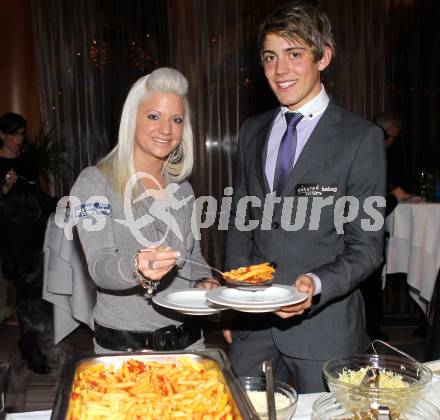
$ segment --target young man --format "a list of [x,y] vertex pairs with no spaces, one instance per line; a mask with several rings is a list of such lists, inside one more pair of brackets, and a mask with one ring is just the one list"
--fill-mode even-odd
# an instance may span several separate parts
[[[380,128],[337,106],[328,96],[320,80],[320,73],[330,64],[334,48],[330,22],[325,15],[310,4],[295,2],[283,5],[270,15],[261,26],[259,37],[262,64],[268,83],[281,104],[279,108],[250,118],[244,123],[240,133],[232,211],[226,246],[226,269],[265,261],[276,262],[276,283],[295,286],[308,294],[307,300],[269,314],[238,314],[231,324],[233,332],[225,331],[225,338],[231,343],[230,359],[239,376],[257,376],[261,374],[262,362],[271,358],[278,379],[285,380],[291,377],[300,393],[323,391],[325,386],[322,376],[322,365],[331,357],[362,352],[368,348],[369,341],[365,331],[364,306],[358,286],[382,261],[383,215],[385,183],[385,160],[383,138]],[[244,229],[250,222],[259,226],[255,229]],[[254,198],[247,201],[246,195]]]

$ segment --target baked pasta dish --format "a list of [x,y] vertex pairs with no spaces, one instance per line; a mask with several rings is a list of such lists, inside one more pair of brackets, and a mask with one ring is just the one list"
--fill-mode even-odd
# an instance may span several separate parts
[[208,364],[193,360],[189,357],[179,357],[172,363],[165,363],[154,361],[143,361],[132,359],[123,362],[121,367],[107,366],[101,363],[91,364],[76,372],[70,397],[67,420],[100,420],[109,419],[126,420],[171,419],[194,420],[233,420],[242,419],[233,403],[228,389],[220,370]]

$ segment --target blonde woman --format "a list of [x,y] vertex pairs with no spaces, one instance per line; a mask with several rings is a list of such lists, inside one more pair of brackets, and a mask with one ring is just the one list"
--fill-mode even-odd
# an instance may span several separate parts
[[78,221],[77,229],[86,257],[90,274],[97,287],[97,302],[94,310],[95,324],[95,348],[96,352],[123,351],[128,349],[175,350],[186,348],[199,348],[204,344],[200,329],[186,322],[182,314],[153,305],[151,299],[145,299],[145,291],[151,294],[154,289],[182,289],[196,286],[211,287],[215,285],[210,269],[182,262],[183,257],[206,264],[201,254],[199,243],[191,233],[191,217],[194,199],[192,187],[187,180],[193,166],[193,139],[187,95],[188,85],[184,76],[175,69],[160,68],[136,81],[127,96],[122,113],[117,146],[95,166],[86,168],[79,176],[71,192],[72,201],[71,210]]

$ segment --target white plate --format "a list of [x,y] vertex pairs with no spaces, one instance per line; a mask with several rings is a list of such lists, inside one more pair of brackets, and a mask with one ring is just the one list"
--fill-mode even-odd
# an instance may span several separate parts
[[153,297],[153,302],[158,305],[167,308],[172,309],[181,313],[189,315],[207,315],[217,313],[224,308],[218,308],[206,300],[207,289],[186,289],[184,290],[170,290],[161,292]]
[[307,299],[308,295],[300,292],[294,286],[277,285],[275,284],[265,290],[251,291],[222,287],[209,290],[206,295],[207,300],[215,304],[225,307],[230,308],[244,312],[270,312],[278,309],[284,306],[299,303]]
[[255,290],[248,290],[233,288],[226,288],[219,293],[219,296],[223,299],[234,303],[244,304],[248,305],[249,303],[254,304],[272,304],[281,300],[290,299],[292,296],[292,287],[285,288],[274,286],[266,288]]

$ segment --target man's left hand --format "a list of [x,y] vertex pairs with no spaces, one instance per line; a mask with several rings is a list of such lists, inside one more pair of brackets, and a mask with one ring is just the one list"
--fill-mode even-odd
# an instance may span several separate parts
[[275,312],[279,316],[284,319],[303,314],[306,309],[310,308],[312,301],[313,295],[315,290],[315,286],[314,282],[312,278],[304,274],[302,274],[295,280],[294,285],[301,292],[308,294],[308,298],[304,301],[297,304],[286,306]]
[[218,281],[213,278],[207,278],[197,283],[196,288],[200,288],[209,289],[219,287],[219,285]]

